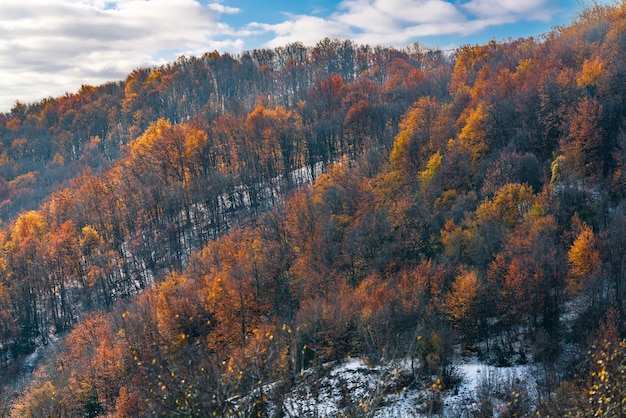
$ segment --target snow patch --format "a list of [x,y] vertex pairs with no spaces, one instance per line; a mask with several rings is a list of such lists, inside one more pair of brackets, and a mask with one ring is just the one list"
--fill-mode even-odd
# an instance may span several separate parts
[[[379,418],[396,417],[445,417],[472,416],[480,407],[484,407],[485,396],[489,396],[494,417],[501,416],[511,398],[516,395],[510,391],[521,388],[526,391],[525,396],[532,397],[536,388],[536,380],[533,376],[533,365],[519,365],[508,367],[495,367],[481,362],[476,358],[469,358],[455,365],[455,372],[461,379],[460,384],[455,388],[439,392],[434,384],[436,377],[416,377],[410,359],[395,361],[385,365],[371,366],[364,359],[352,358],[336,364],[325,364],[323,373],[309,371],[303,377],[301,382],[285,395],[280,406],[276,405],[274,410],[281,409],[287,417],[314,416],[333,417],[346,416],[367,416]],[[444,406],[438,415],[429,411],[430,403],[439,396]]]

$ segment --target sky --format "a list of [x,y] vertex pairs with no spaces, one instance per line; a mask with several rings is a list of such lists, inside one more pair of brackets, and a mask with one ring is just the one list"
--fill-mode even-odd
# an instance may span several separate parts
[[214,51],[234,53],[257,48],[272,48],[298,41],[311,47],[324,38],[350,39],[360,44],[402,47],[418,42],[429,47],[450,49],[466,44],[480,44],[493,40],[535,36],[548,32],[553,26],[569,23],[582,8],[580,0],[269,0],[1,0],[0,5],[0,113],[9,111],[17,101],[31,103],[47,98],[75,92],[83,85],[99,85],[109,81],[123,80],[133,69],[157,65],[176,60],[181,55],[192,56]]

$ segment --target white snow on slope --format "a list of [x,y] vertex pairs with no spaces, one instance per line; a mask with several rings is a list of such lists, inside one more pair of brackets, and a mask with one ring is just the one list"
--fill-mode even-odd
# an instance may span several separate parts
[[[480,362],[474,358],[465,359],[454,368],[461,378],[461,383],[454,389],[437,393],[435,377],[416,380],[410,360],[393,362],[383,366],[369,366],[364,360],[353,358],[330,367],[320,379],[311,377],[295,387],[284,399],[280,407],[287,417],[322,417],[357,416],[383,418],[416,417],[450,417],[467,416],[479,407],[481,393],[491,392],[493,404],[493,414],[496,418],[506,407],[506,402],[502,399],[513,385],[523,386],[532,393],[535,387],[531,365],[522,365],[509,367],[494,367]],[[434,398],[439,396],[444,408],[438,415],[430,413],[429,408]]]

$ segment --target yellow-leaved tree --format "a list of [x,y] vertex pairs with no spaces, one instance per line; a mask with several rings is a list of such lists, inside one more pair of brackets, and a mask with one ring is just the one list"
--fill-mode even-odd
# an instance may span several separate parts
[[470,111],[467,115],[464,126],[458,136],[459,143],[471,158],[474,163],[481,159],[488,150],[488,142],[487,125],[489,122],[489,107],[480,102],[477,107]]
[[477,273],[472,270],[462,270],[453,283],[451,289],[445,296],[444,310],[448,315],[452,323],[462,332],[471,338],[474,334],[477,324],[476,320],[478,317],[477,313],[479,308],[480,284]]
[[569,274],[567,284],[568,290],[574,294],[578,294],[587,289],[594,287],[594,283],[598,277],[602,264],[599,251],[596,245],[595,236],[592,229],[588,225],[583,222],[581,226],[581,230],[570,248],[568,252]]

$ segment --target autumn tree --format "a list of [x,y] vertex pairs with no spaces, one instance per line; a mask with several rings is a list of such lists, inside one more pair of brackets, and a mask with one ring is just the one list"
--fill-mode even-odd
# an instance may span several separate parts
[[399,57],[394,59],[387,65],[387,79],[383,87],[383,91],[387,94],[391,102],[400,105],[404,103],[410,103],[416,100],[420,95],[421,82],[425,79],[425,73],[420,69],[413,65],[405,59]]
[[156,315],[160,334],[168,341],[179,343],[186,339],[197,340],[209,334],[215,322],[209,311],[205,301],[202,297],[202,289],[198,289],[198,284],[187,277],[174,274],[158,286],[156,298]]
[[405,173],[409,180],[416,172],[424,169],[429,155],[436,150],[437,138],[440,134],[438,130],[437,122],[441,112],[440,105],[435,99],[427,97],[421,97],[407,113],[399,125],[400,130],[396,138],[393,149],[390,156],[392,167]]
[[92,416],[113,411],[115,406],[115,401],[125,378],[126,369],[125,362],[125,349],[116,335],[106,317],[98,314],[94,314],[85,318],[71,333],[65,342],[62,353],[59,358],[58,368],[63,384],[59,392],[70,415],[81,414]]
[[492,280],[504,280],[495,288],[500,290],[499,300],[502,304],[500,310],[506,320],[516,323],[522,321],[536,327],[541,327],[551,333],[558,329],[560,319],[559,316],[565,300],[565,255],[558,242],[557,227],[554,217],[550,215],[522,222],[506,239],[504,251],[496,257],[490,268]]
[[12,308],[19,319],[20,335],[20,341],[16,344],[19,349],[28,352],[34,348],[35,341],[42,333],[47,336],[49,323],[44,318],[45,313],[39,308],[44,301],[50,302],[52,289],[43,287],[45,274],[42,270],[43,265],[40,250],[41,243],[47,231],[47,226],[45,222],[37,212],[31,211],[21,215],[13,224],[4,247],[10,274],[9,278],[12,282]]
[[572,141],[562,145],[565,151],[566,160],[570,165],[578,179],[600,176],[608,166],[609,162],[606,147],[603,128],[602,129],[603,106],[594,98],[584,98],[578,105],[576,112],[571,118],[569,135]]
[[597,272],[601,266],[601,262],[599,252],[596,248],[594,234],[590,227],[583,223],[580,232],[568,252],[568,260],[570,264],[570,269],[573,276],[577,279],[584,279]]
[[39,417],[54,416],[66,416],[66,410],[63,404],[63,399],[58,393],[58,389],[50,381],[46,381],[42,386],[33,390],[26,395],[23,405],[18,406],[17,410],[25,416]]
[[479,297],[481,292],[480,283],[476,272],[472,271],[461,271],[452,284],[450,291],[446,294],[443,309],[449,316],[455,327],[471,340],[475,335],[477,324],[477,320],[480,316]]
[[464,116],[463,126],[458,136],[459,145],[470,157],[475,166],[486,154],[489,150],[490,140],[488,129],[490,107],[480,102],[475,108],[467,110],[467,115]]
[[390,109],[383,97],[381,86],[366,77],[361,77],[343,87],[343,103],[347,110],[344,121],[348,141],[354,152],[362,154],[369,152],[373,149],[387,148],[391,145],[396,129],[396,122],[401,113]]
[[[283,107],[278,107],[274,109],[269,109],[258,105],[246,118],[247,134],[250,142],[249,146],[257,152],[248,163],[250,167],[257,162],[260,166],[257,172],[262,178],[269,179],[302,167],[307,159],[307,152],[302,131],[302,123],[296,112],[288,111]],[[251,173],[253,177],[257,173]]]

